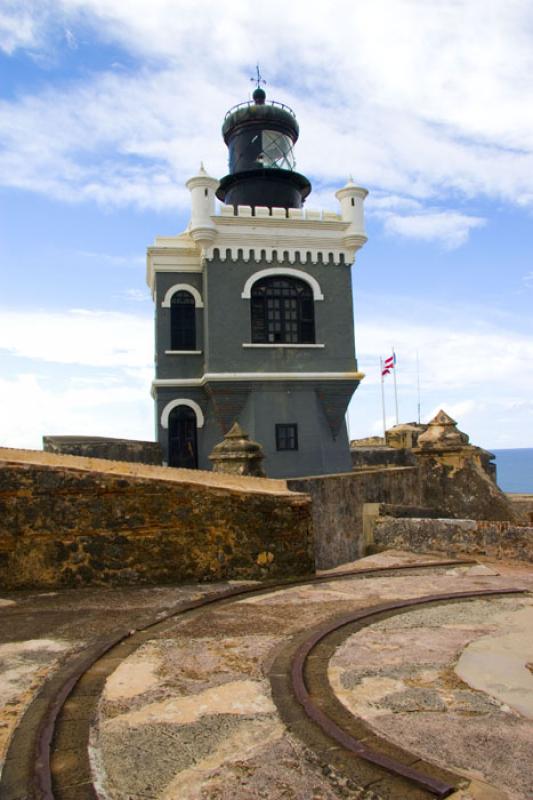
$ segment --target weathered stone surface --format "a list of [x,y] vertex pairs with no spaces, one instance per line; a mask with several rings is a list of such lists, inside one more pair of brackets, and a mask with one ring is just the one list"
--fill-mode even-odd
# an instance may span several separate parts
[[533,494],[517,494],[509,493],[506,495],[511,503],[514,510],[526,520],[529,525],[533,526]]
[[434,418],[429,423],[426,430],[419,435],[417,443],[419,447],[423,449],[429,448],[436,449],[453,448],[462,447],[468,444],[469,440],[468,435],[460,431],[457,427],[457,422],[441,409]]
[[385,438],[380,436],[371,436],[358,439],[350,440],[350,448],[366,447],[370,447],[385,446]]
[[505,522],[450,519],[407,519],[384,517],[375,517],[373,521],[374,530],[373,534],[374,544],[378,549],[405,549],[417,552],[443,552],[453,555],[484,555],[496,558],[515,559],[533,562],[533,528],[513,525]]
[[486,471],[477,452],[477,448],[468,448],[467,452],[460,450],[437,453],[429,448],[426,452],[418,450],[419,459],[421,498],[423,504],[439,509],[442,516],[483,520],[511,521],[519,523],[524,521],[514,508],[508,498],[494,482]]
[[406,467],[356,472],[332,476],[291,479],[287,481],[288,488],[311,495],[316,567],[320,569],[329,569],[341,564],[360,558],[365,554],[365,541],[363,531],[363,504],[368,503],[386,503],[414,505],[421,505],[418,469]]
[[350,448],[353,470],[366,470],[372,467],[401,466],[414,466],[417,460],[411,450],[403,449],[381,445],[376,446],[359,446]]
[[388,446],[401,449],[411,449],[417,446],[419,437],[427,431],[428,425],[413,422],[396,425],[386,431],[386,442]]
[[259,477],[264,477],[265,473],[262,466],[264,455],[261,445],[254,441],[250,440],[248,434],[243,431],[239,424],[235,422],[230,430],[225,435],[223,441],[215,446],[209,458],[213,465],[213,472],[224,472],[239,475],[249,475]]
[[[54,464],[18,460],[12,451],[10,461],[0,461],[0,580],[6,588],[72,586],[90,583],[123,584],[266,577],[303,574],[313,570],[310,499],[287,491],[283,482],[244,478],[233,489],[230,476],[204,482],[196,475],[187,476],[189,472],[143,467],[150,475],[106,472],[105,462],[89,461],[85,468],[76,467],[65,457],[46,455]],[[150,469],[168,476],[168,480],[151,475]],[[84,459],[71,459],[77,465]]]
[[162,465],[162,450],[160,444],[156,442],[93,436],[43,436],[43,450],[51,453],[107,459],[117,461],[122,461],[158,465]]

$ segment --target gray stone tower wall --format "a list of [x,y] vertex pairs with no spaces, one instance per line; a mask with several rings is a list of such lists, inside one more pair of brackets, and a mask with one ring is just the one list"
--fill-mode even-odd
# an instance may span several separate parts
[[[342,263],[307,263],[220,258],[215,251],[213,259],[204,261],[203,272],[156,272],[156,418],[159,440],[168,461],[168,430],[162,427],[161,418],[166,405],[178,398],[191,400],[201,408],[205,421],[198,431],[198,464],[200,469],[209,469],[208,455],[236,419],[264,448],[266,473],[274,478],[350,471],[351,463],[344,415],[350,398],[359,382],[351,378],[338,380],[339,374],[356,372],[350,268]],[[251,346],[250,300],[241,297],[246,281],[262,269],[285,267],[311,275],[319,284],[324,299],[314,301],[316,344],[292,346]],[[167,352],[170,348],[170,309],[160,305],[168,290],[178,284],[188,284],[200,292],[204,308],[196,308],[197,354],[176,355]],[[275,428],[276,423],[296,423],[298,427],[298,451],[276,451]],[[338,378],[327,377],[334,372]]]

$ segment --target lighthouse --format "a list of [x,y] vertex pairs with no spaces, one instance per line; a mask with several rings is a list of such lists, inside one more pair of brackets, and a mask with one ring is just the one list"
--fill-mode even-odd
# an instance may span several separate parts
[[209,454],[236,421],[265,450],[264,470],[271,477],[293,477],[350,471],[351,464],[345,416],[351,397],[364,376],[359,372],[355,355],[351,271],[357,251],[366,242],[363,205],[367,192],[351,180],[336,192],[338,212],[307,209],[306,202],[311,191],[310,181],[295,169],[295,148],[300,132],[295,114],[287,105],[268,99],[259,82],[251,100],[228,110],[221,131],[229,156],[229,172],[219,180],[209,175],[203,164],[186,185],[191,194],[191,217],[187,229],[177,236],[157,237],[147,253],[147,278],[156,308],[156,372],[153,384],[157,436],[169,466],[210,469]]

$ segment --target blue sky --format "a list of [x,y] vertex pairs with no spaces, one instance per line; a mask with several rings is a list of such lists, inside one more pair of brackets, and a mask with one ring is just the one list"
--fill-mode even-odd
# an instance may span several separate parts
[[[305,1],[267,3],[143,0],[3,0],[0,13],[0,445],[39,447],[42,434],[89,434],[152,438],[153,310],[144,275],[145,251],[156,235],[179,234],[188,224],[189,196],[184,184],[203,160],[210,174],[220,177],[228,171],[220,127],[226,109],[248,97],[254,85],[248,81],[258,61],[267,80],[268,95],[295,108],[302,134],[296,148],[297,166],[314,183],[307,207],[337,209],[334,193],[350,175],[371,191],[365,205],[369,240],[353,267],[357,349],[360,367],[367,375],[349,407],[352,437],[380,433],[381,419],[378,361],[395,344],[401,421],[416,420],[416,357],[419,353],[423,421],[443,406],[478,445],[496,448],[533,446],[532,233],[533,189],[533,6],[526,0],[382,0],[321,3],[311,14]],[[391,381],[386,385],[389,422],[394,423]]]

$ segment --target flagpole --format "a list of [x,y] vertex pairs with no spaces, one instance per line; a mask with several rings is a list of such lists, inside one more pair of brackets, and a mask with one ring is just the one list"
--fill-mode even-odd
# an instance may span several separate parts
[[382,407],[383,423],[383,432],[384,438],[386,435],[386,422],[385,401],[384,386],[383,363],[381,356],[380,359],[380,366],[381,388]]
[[393,358],[393,373],[394,385],[395,403],[396,421],[396,425],[400,424],[399,423],[398,398],[397,393],[396,367],[396,357],[394,349],[394,345],[392,348]]
[[417,398],[418,420],[419,425],[421,421],[421,411],[420,388],[420,375],[419,356],[419,352],[417,349],[416,353],[417,373]]

